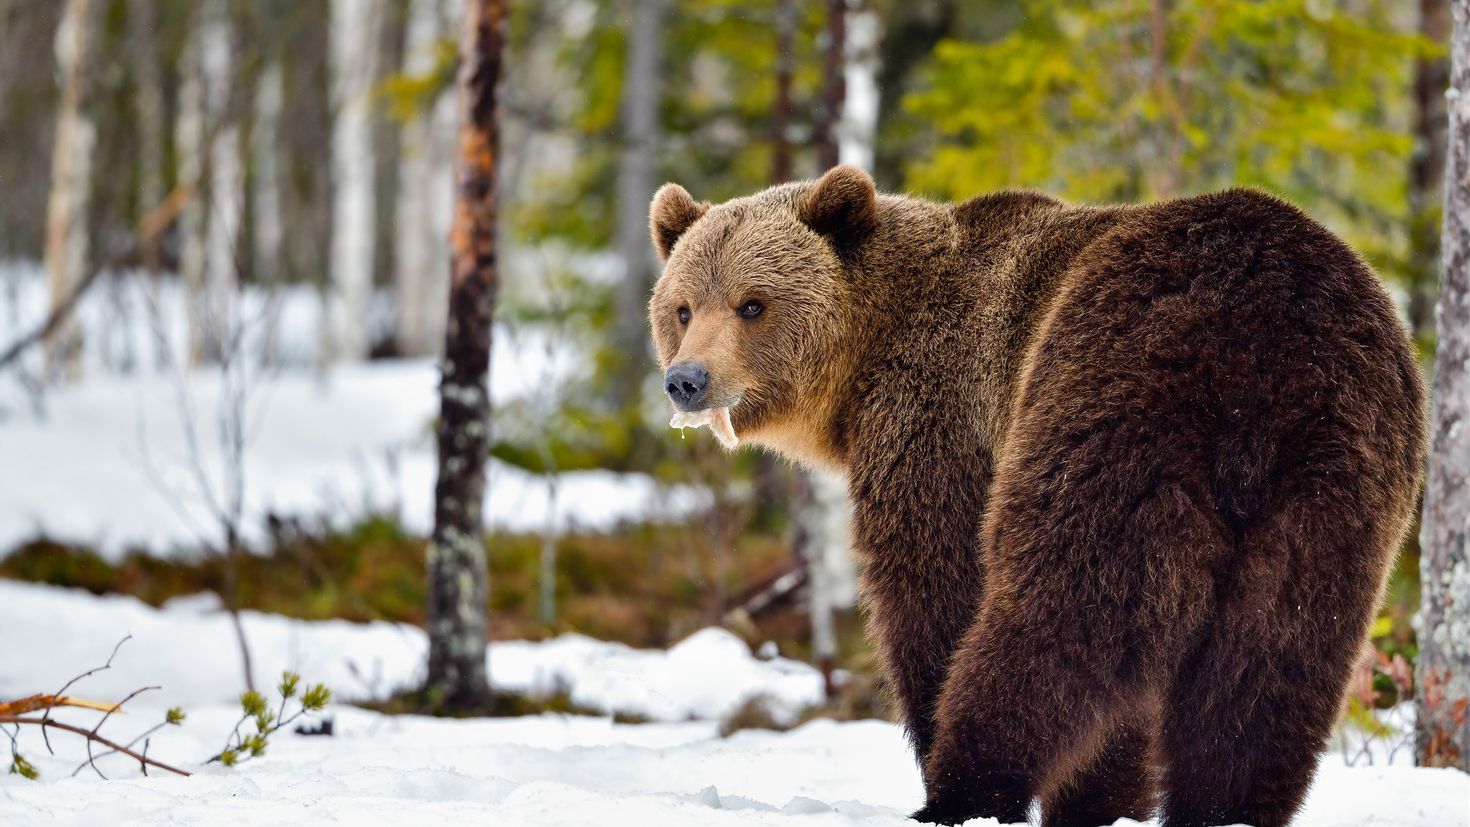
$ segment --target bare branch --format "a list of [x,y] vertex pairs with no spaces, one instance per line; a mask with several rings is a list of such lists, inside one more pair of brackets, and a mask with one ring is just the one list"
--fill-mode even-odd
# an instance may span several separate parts
[[[130,633],[117,642],[107,660],[102,666],[91,669],[72,678],[52,695],[52,699],[64,697],[66,690],[81,680],[99,672],[110,669],[113,660],[123,644],[132,638]],[[51,720],[50,715],[55,705],[54,701],[47,704],[41,719],[43,740],[50,754],[55,755],[54,750],[50,744],[47,732],[47,722]]]
[[94,742],[104,745],[116,752],[124,754],[138,761],[142,767],[153,766],[183,776],[191,776],[190,772],[178,768],[141,754],[98,734],[94,731],[59,721],[19,716],[0,716],[0,724],[33,725],[40,725],[44,732],[46,728],[52,727],[83,736],[89,743]]

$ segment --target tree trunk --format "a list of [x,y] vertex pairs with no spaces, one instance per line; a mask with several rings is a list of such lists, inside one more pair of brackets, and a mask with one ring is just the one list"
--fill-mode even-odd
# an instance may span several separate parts
[[772,129],[772,183],[784,183],[793,180],[794,170],[790,130],[794,111],[792,93],[795,60],[794,45],[799,13],[796,0],[778,0],[776,24],[776,62],[775,81],[776,85]]
[[867,3],[859,3],[848,15],[844,27],[846,32],[843,104],[840,117],[842,128],[838,137],[840,163],[852,164],[871,171],[875,162],[875,147],[879,113],[878,55],[882,26],[879,16]]
[[[1440,264],[1440,239],[1445,159],[1445,90],[1448,84],[1449,58],[1443,56],[1416,60],[1413,90],[1415,143],[1411,161],[1408,187],[1410,231],[1409,292],[1408,310],[1411,330],[1417,342],[1429,342],[1434,330],[1434,297]],[[1448,0],[1419,0],[1420,34],[1436,43],[1448,45],[1450,28]]]
[[1470,619],[1470,456],[1470,0],[1453,0],[1452,64],[1448,92],[1448,160],[1445,184],[1444,262],[1437,312],[1437,337],[1431,429],[1431,444],[1421,532],[1421,565],[1422,597],[1419,619],[1416,707],[1416,756],[1422,766],[1453,766],[1470,771]]
[[234,318],[233,304],[240,277],[237,255],[244,196],[239,132],[231,99],[235,79],[231,25],[227,0],[211,0],[202,7],[203,19],[199,26],[200,68],[203,82],[208,146],[209,203],[203,305],[204,357],[211,362],[223,362],[233,334]]
[[[87,221],[92,151],[95,137],[93,125],[85,110],[85,86],[89,40],[94,16],[90,0],[68,0],[56,37],[55,52],[61,82],[47,216],[45,256],[53,309],[64,303],[82,281],[88,258],[88,232]],[[68,319],[47,341],[47,371],[74,380],[81,375],[81,333],[74,319]]]
[[201,21],[194,20],[179,59],[180,77],[175,125],[175,140],[179,183],[188,188],[188,197],[179,215],[179,269],[187,322],[184,361],[192,365],[202,360],[205,348],[203,297],[206,266],[205,230],[208,213],[206,142],[206,85],[202,76]]
[[254,122],[251,127],[254,268],[251,279],[268,284],[276,284],[283,273],[284,226],[282,220],[281,172],[278,160],[281,154],[280,128],[284,97],[283,69],[279,59],[271,59],[262,69],[257,79],[254,106]]
[[373,288],[375,218],[372,94],[376,73],[383,0],[331,0],[332,97],[335,113],[332,136],[333,206],[327,355],[330,361],[357,361],[367,358],[369,346],[365,327]]
[[622,407],[635,401],[651,364],[647,326],[647,304],[655,271],[652,250],[648,240],[648,210],[654,187],[654,155],[657,150],[663,31],[667,0],[633,0],[627,38],[627,52],[621,102],[622,143],[617,172],[617,251],[623,266],[623,277],[616,292],[616,352],[622,360],[611,389],[615,401]]
[[[164,196],[163,151],[164,110],[161,73],[158,62],[155,34],[158,25],[154,0],[134,0],[128,6],[128,46],[133,78],[134,108],[138,131],[139,197],[138,213],[140,217],[161,204]],[[144,243],[141,253],[150,277],[155,279],[160,265],[160,239],[154,238]]]
[[437,426],[439,471],[435,494],[435,526],[428,553],[429,590],[428,625],[430,644],[426,693],[434,705],[445,711],[484,711],[490,702],[486,665],[487,615],[487,576],[482,518],[490,419],[488,377],[491,349],[491,326],[497,290],[496,249],[496,191],[500,104],[507,0],[471,0],[466,11],[459,86],[461,118],[456,207],[451,242],[453,259],[440,395],[441,411]]
[[828,11],[825,42],[821,115],[817,138],[819,173],[837,165],[840,161],[840,129],[846,98],[846,21],[847,7],[846,0],[828,0]]
[[[442,205],[452,205],[452,146],[445,146],[444,133],[453,129],[453,96],[447,93],[402,126],[396,211],[397,238],[395,248],[396,342],[399,353],[408,356],[434,356],[443,342],[444,300],[449,260],[442,242],[449,232]],[[404,57],[401,72],[410,77],[423,77],[435,69],[437,46],[443,32],[443,13],[437,0],[412,0],[406,25]]]

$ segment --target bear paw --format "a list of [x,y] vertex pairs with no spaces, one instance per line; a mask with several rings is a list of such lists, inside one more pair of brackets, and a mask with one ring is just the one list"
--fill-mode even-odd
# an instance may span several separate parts
[[928,803],[909,817],[914,821],[924,823],[944,825],[960,825],[978,814],[969,807],[961,805],[957,802],[951,803],[936,801]]

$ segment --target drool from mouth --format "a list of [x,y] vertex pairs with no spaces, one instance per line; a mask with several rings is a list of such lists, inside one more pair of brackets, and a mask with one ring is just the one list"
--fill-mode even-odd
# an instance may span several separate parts
[[740,443],[731,421],[730,406],[717,408],[712,408],[689,412],[680,411],[675,413],[669,422],[670,428],[696,428],[707,425],[724,448],[731,451]]

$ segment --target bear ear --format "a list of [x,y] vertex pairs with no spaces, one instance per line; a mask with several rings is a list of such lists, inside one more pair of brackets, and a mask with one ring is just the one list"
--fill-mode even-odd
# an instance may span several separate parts
[[853,165],[840,165],[829,169],[796,204],[797,217],[814,231],[833,240],[840,250],[861,241],[879,227],[875,185],[868,173]]
[[679,237],[694,223],[708,211],[710,205],[705,202],[696,202],[683,186],[673,183],[666,183],[655,194],[650,207],[650,230],[653,244],[661,260],[667,259]]

